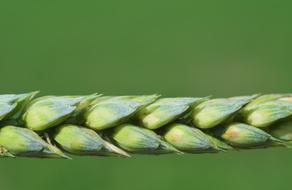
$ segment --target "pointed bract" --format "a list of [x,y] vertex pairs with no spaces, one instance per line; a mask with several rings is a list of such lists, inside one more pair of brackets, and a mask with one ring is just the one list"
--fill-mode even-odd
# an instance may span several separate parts
[[102,156],[111,155],[118,155],[130,157],[127,153],[111,144],[102,139],[96,132],[90,129],[74,125],[68,124],[61,126],[57,128],[56,129],[54,133],[54,140],[65,150],[71,153],[81,155],[104,155]]
[[215,148],[215,150],[216,152],[223,151],[223,152],[228,151],[233,149],[233,147],[218,139],[212,136],[208,135],[207,135]]
[[288,99],[276,99],[278,100],[269,101],[256,105],[256,108],[252,109],[254,110],[245,115],[245,121],[249,124],[256,127],[262,128],[267,127],[275,123],[276,122],[289,117],[292,116],[292,102]]
[[280,140],[275,138],[266,132],[262,130],[252,126],[246,124],[240,123],[233,123],[226,126],[226,127],[224,131],[221,135],[222,139],[223,139],[228,143],[233,146],[243,148],[251,148],[261,146],[274,145],[283,143]]
[[100,94],[94,93],[96,94],[89,95],[84,97],[84,99],[82,99],[76,108],[72,115],[70,115],[69,119],[68,119],[70,123],[78,124],[82,125],[85,121],[84,115],[92,103],[94,101],[99,97],[103,96]]
[[130,116],[132,116],[138,111],[145,106],[151,103],[156,100],[160,96],[156,95],[150,95],[148,96],[128,96],[106,97],[102,97],[93,102],[91,108],[86,112],[85,116],[86,122],[86,126],[96,130],[100,130],[109,128],[114,127],[128,120]]
[[167,142],[171,144],[178,149],[185,152],[194,153],[210,152],[214,152],[216,148],[210,140],[208,136],[206,135],[200,130],[196,128],[190,127],[186,125],[176,123],[174,124],[170,124],[170,125],[166,127],[166,131],[163,136],[166,141]]
[[249,103],[243,108],[241,112],[243,113],[241,114],[246,114],[250,113],[256,109],[257,109],[260,104],[271,101],[276,100],[282,97],[284,97],[287,95],[283,94],[268,94],[266,95],[261,95],[256,98]]
[[270,134],[275,137],[282,140],[288,141],[292,141],[292,120],[288,121],[282,122],[276,125],[277,126],[272,126],[270,130],[269,131]]
[[57,158],[69,158],[57,148],[52,145],[51,145],[46,142],[40,137],[36,133],[29,129],[12,126],[5,126],[0,129],[0,145],[4,147],[7,151],[13,155],[18,156],[36,157]]
[[82,102],[87,99],[88,96],[47,96],[43,97],[33,100],[26,111],[23,116],[23,120],[26,127],[36,131],[41,131],[60,124],[66,120],[71,116],[75,114],[76,116],[76,111],[79,110],[79,105],[83,106]]
[[156,129],[161,127],[183,116],[186,112],[191,110],[192,107],[202,102],[208,98],[162,98],[141,110],[137,115],[140,122],[142,126],[151,129]]
[[111,134],[111,138],[115,141],[117,145],[127,151],[135,153],[159,154],[168,153],[180,153],[180,151],[179,151],[171,145],[166,142],[165,142],[154,132],[148,129],[143,128],[130,124],[124,124],[115,128],[113,133]]
[[223,123],[231,117],[245,105],[258,95],[254,95],[252,96],[247,96],[235,97],[223,99],[214,99],[206,101],[202,103],[195,107],[192,117],[193,117],[193,123],[196,127],[204,129],[211,128]]
[[14,158],[16,157],[12,154],[6,149],[4,147],[0,145],[0,157],[9,157]]
[[27,104],[38,92],[34,92],[30,93],[22,94],[15,95],[17,94],[0,95],[0,121],[7,120],[18,120],[23,112],[23,110]]

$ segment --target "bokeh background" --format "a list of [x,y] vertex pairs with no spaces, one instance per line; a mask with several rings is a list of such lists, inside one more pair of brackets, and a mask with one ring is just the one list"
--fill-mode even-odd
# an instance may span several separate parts
[[[46,1],[0,1],[0,93],[14,93],[41,90],[43,95],[86,94],[96,92],[112,95],[145,94],[160,93],[166,96],[205,96],[224,97],[257,93],[291,92],[292,51],[292,6],[291,1],[257,0],[246,0],[242,1],[226,0],[169,1],[157,0],[139,1],[131,0],[115,1],[111,0],[103,1],[88,0],[80,1],[60,1],[54,0]],[[130,159],[90,157],[76,157],[74,161],[60,160],[18,159],[0,159],[0,188],[4,190],[31,190],[68,189],[73,190],[152,189],[168,190],[193,189],[234,189],[238,190],[257,189],[291,189],[292,150],[276,148],[273,149],[198,155],[136,156]]]

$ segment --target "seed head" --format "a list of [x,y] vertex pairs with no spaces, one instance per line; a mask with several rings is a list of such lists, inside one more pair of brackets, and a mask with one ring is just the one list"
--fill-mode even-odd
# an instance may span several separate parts
[[111,136],[118,146],[130,152],[137,153],[157,154],[170,153],[182,153],[179,151],[171,145],[164,141],[154,132],[148,129],[142,128],[134,125],[128,124],[123,124],[114,129],[114,131],[112,135]]
[[65,150],[71,153],[79,155],[99,155],[108,156],[119,155],[129,157],[129,155],[124,151],[107,142],[100,137],[96,132],[90,129],[69,124],[67,124],[59,127],[55,130],[54,135],[54,140]]
[[[43,140],[40,136],[31,130],[29,129],[12,126],[5,126],[0,129],[0,145],[6,149],[10,154],[17,156],[37,157],[56,158],[69,158],[57,148],[50,144],[49,144]],[[10,142],[13,141],[13,143]]]
[[194,106],[206,99],[207,98],[162,98],[141,110],[138,114],[138,118],[142,126],[151,129],[156,129],[161,127],[177,119],[187,112]]
[[282,141],[273,137],[269,134],[262,130],[252,126],[246,124],[240,123],[233,123],[229,125],[225,128],[225,129],[221,136],[226,142],[233,146],[243,148],[250,148],[254,147],[271,145],[275,144],[282,144]]
[[41,131],[59,124],[70,118],[72,116],[77,116],[80,111],[83,111],[84,105],[88,100],[92,100],[92,95],[90,96],[49,96],[38,98],[31,102],[31,103],[26,111],[23,116],[23,120],[25,124],[25,126],[33,130],[37,131]]
[[252,100],[256,95],[252,95],[254,96],[247,96],[235,97],[223,99],[214,99],[206,101],[200,104],[196,107],[195,108],[192,115],[193,118],[193,122],[195,126],[203,129],[212,128],[222,123],[230,118],[246,104]]
[[96,130],[100,130],[113,127],[118,125],[128,120],[130,116],[132,116],[138,111],[145,106],[151,103],[156,100],[160,96],[156,95],[151,95],[147,96],[128,96],[106,97],[102,97],[93,102],[91,108],[86,112],[85,117],[87,126]]

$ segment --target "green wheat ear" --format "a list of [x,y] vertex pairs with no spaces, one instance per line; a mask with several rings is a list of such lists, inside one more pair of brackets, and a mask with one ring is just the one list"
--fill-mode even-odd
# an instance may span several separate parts
[[202,98],[190,97],[162,98],[158,95],[128,96],[105,96],[94,94],[83,96],[47,96],[35,98],[37,91],[32,93],[0,95],[0,157],[27,157],[50,158],[69,158],[65,153],[83,156],[103,156],[130,157],[130,154],[149,154],[147,155],[194,153],[217,153],[229,151],[235,149],[243,149],[275,147],[289,147],[292,142],[292,94],[275,94],[242,96],[227,98],[214,98],[206,97]]

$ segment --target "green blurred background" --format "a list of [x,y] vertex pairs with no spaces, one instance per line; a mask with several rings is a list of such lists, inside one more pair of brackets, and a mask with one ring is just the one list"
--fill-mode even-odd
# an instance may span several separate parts
[[[72,1],[29,1],[18,1],[0,1],[0,87],[1,93],[14,93],[41,90],[42,94],[86,94],[96,92],[112,95],[145,94],[160,93],[166,96],[201,96],[212,95],[216,97],[224,97],[257,93],[284,92],[291,92],[292,51],[292,6],[291,1],[257,0],[233,1],[235,0],[175,1],[152,0],[144,1],[127,0],[121,1]],[[292,150],[276,148],[274,149],[224,153],[215,155],[211,154],[178,156],[174,155],[162,156],[136,156],[130,159],[90,157],[76,157],[74,161],[60,160],[19,159],[14,160],[4,159],[0,161],[0,190],[35,190],[64,189],[77,190],[82,189],[91,190],[100,189],[104,190],[115,189],[158,189],[162,190],[197,189],[234,189],[238,190],[257,189],[291,189]]]

